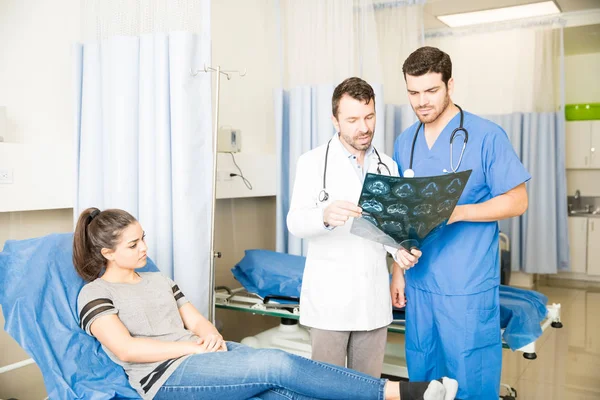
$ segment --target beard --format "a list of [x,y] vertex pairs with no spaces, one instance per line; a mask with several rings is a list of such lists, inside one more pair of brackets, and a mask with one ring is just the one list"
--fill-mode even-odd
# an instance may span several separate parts
[[[421,123],[426,124],[431,123],[437,120],[449,106],[450,98],[446,93],[442,106],[439,111],[434,108],[430,114],[426,116],[420,116],[422,115],[416,111],[422,108],[420,107],[416,109],[413,108],[417,117]],[[428,107],[421,107],[423,108],[430,108]]]
[[[343,140],[349,145],[355,149],[359,151],[364,151],[368,149],[371,145],[373,138],[373,131],[369,131],[363,134],[362,134],[357,137],[352,137],[347,135],[343,133],[340,134]],[[365,142],[362,140],[367,138],[369,139]]]

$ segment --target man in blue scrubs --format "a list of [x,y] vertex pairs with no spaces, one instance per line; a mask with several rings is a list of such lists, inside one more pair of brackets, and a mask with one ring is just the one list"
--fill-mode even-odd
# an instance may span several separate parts
[[[425,381],[441,376],[448,376],[459,380],[459,399],[497,400],[499,396],[502,355],[499,309],[500,268],[499,263],[498,220],[522,215],[529,205],[525,184],[531,177],[518,158],[505,132],[497,125],[464,110],[463,126],[468,132],[468,140],[461,158],[465,134],[458,131],[451,147],[450,140],[453,131],[460,126],[461,110],[451,101],[454,86],[450,56],[436,48],[422,47],[408,57],[403,66],[410,104],[420,120],[396,138],[394,157],[403,176],[433,176],[455,171],[472,170],[468,183],[447,225],[436,239],[424,246],[420,260],[413,268],[403,271],[395,264],[394,275],[406,273],[406,355],[410,380]],[[393,278],[392,293],[402,290],[400,279]],[[415,136],[413,160],[410,166]]]

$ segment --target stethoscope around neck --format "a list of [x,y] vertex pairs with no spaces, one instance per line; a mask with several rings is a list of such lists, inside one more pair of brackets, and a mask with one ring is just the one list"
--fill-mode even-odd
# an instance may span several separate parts
[[[443,170],[444,173],[457,172],[460,166],[468,140],[468,132],[463,126],[464,119],[464,115],[463,111],[461,107],[455,104],[460,112],[460,123],[458,128],[454,129],[450,137],[450,172],[446,169]],[[413,163],[415,147],[419,131],[423,127],[423,123],[421,122],[418,127],[414,135],[412,142],[410,157],[409,168],[404,171],[403,176],[407,178],[411,178],[415,176],[413,168]],[[455,168],[453,162],[453,142],[456,135],[461,133],[462,132],[464,139],[458,162]]]
[[[329,199],[329,195],[326,189],[327,168],[328,162],[328,156],[330,145],[332,139],[330,139],[327,144],[323,174],[323,189],[319,192],[318,199],[320,202],[324,202]],[[377,173],[381,175],[381,165],[387,170],[388,175],[392,175],[389,168],[385,163],[383,163],[381,158],[378,152],[374,146],[373,149],[378,159],[377,168]]]

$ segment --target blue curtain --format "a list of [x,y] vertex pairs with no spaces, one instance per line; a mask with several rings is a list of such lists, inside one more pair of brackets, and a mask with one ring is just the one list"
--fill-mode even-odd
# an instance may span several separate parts
[[139,219],[146,233],[150,256],[162,271],[174,279],[195,306],[206,315],[210,290],[208,279],[210,248],[210,216],[212,212],[212,157],[211,78],[208,73],[192,77],[190,71],[205,64],[210,65],[210,36],[180,32],[169,34],[150,34],[139,37],[114,37],[106,40],[77,45],[75,49],[76,93],[76,188],[75,216],[88,207],[125,209]]
[[567,221],[568,217],[565,160],[565,130],[563,114],[559,112],[547,112],[545,113],[516,113],[485,117],[500,125],[506,131],[515,150],[532,177],[527,186],[529,198],[529,209],[522,217],[501,221],[500,229],[508,235],[511,243],[511,261],[512,269],[527,273],[552,274],[569,268],[569,254]]

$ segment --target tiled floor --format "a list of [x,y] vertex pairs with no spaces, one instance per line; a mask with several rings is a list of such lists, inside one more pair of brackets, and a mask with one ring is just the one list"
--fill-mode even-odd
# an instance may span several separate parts
[[600,289],[576,289],[561,287],[539,286],[535,290],[547,295],[550,303],[561,303],[562,329],[549,328],[537,342],[537,359],[529,361],[522,357],[522,353],[503,350],[503,359],[502,382],[513,386],[518,392],[517,400],[600,400]]

